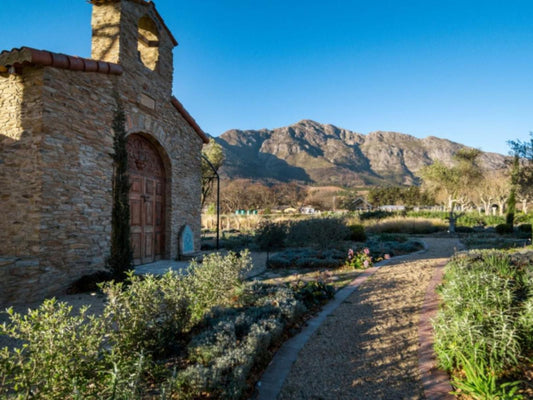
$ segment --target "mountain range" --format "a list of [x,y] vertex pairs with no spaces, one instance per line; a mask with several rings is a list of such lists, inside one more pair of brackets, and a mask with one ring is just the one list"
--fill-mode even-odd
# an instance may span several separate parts
[[[328,124],[323,124],[310,120],[303,120],[295,124],[271,130],[230,130],[214,139],[222,146],[225,156],[225,162],[220,172],[222,177],[232,179],[243,178],[266,182],[282,182],[295,181],[307,184],[349,186],[415,184],[417,180],[417,170],[438,160],[450,166],[453,161],[453,155],[466,146],[444,139],[431,136],[421,139],[404,133],[377,131],[365,135]],[[480,158],[480,163],[483,168],[489,170],[504,168],[506,157],[500,154],[483,152]]]

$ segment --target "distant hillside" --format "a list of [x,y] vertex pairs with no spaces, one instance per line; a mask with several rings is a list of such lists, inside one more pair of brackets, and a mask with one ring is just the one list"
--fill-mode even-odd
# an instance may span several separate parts
[[[272,130],[231,130],[214,139],[224,148],[226,160],[221,172],[222,176],[228,178],[246,178],[265,181],[298,181],[311,184],[353,186],[380,184],[412,184],[416,182],[416,171],[438,159],[449,165],[456,151],[467,146],[447,140],[431,137],[420,139],[403,133],[377,131],[366,135],[361,134],[327,124],[322,124],[309,120],[304,120],[292,125]],[[482,153],[481,162],[485,169],[498,169],[504,166],[505,156],[495,153]]]

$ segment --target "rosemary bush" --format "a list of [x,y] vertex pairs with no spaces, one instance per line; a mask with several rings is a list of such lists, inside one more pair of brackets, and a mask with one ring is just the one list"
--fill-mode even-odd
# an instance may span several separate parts
[[[444,285],[439,289],[444,305],[434,321],[435,337],[435,349],[441,366],[449,371],[463,371],[465,385],[456,385],[465,388],[474,383],[477,388],[482,387],[495,393],[484,393],[485,398],[495,398],[496,393],[501,392],[503,383],[520,363],[525,363],[533,345],[532,324],[533,281],[529,265],[512,263],[510,255],[495,251],[479,251],[458,256],[447,266]],[[476,371],[485,371],[485,375],[481,376]],[[469,382],[470,377],[475,377],[476,382]],[[498,381],[496,385],[488,380]],[[487,381],[478,382],[481,378]],[[510,387],[509,392],[515,392]]]

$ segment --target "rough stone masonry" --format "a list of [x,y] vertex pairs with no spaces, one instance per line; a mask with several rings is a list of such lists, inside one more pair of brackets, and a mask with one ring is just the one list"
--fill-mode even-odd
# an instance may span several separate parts
[[[36,300],[62,293],[73,281],[86,274],[103,269],[110,249],[113,165],[111,156],[113,139],[112,122],[118,98],[125,111],[128,136],[137,144],[128,149],[130,166],[138,178],[133,186],[138,191],[132,221],[136,228],[136,262],[177,258],[179,232],[188,225],[194,233],[194,247],[199,248],[200,222],[201,148],[208,138],[171,92],[173,75],[173,49],[177,44],[152,2],[141,0],[92,0],[92,59],[87,59],[24,47],[0,53],[0,193],[1,207],[0,230],[0,305]],[[157,171],[147,165],[151,160]]]

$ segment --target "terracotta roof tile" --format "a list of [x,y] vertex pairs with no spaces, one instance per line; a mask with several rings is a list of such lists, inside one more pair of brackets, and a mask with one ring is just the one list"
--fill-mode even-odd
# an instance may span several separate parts
[[0,72],[5,72],[11,67],[17,68],[26,65],[35,65],[50,66],[55,68],[66,69],[75,71],[94,72],[117,75],[122,74],[123,70],[122,66],[112,63],[94,60],[52,52],[44,50],[39,50],[27,47],[23,47],[16,49],[12,49],[11,51],[5,50],[0,53]]
[[172,96],[171,101],[173,105],[183,117],[191,126],[200,137],[206,144],[210,142],[208,137],[199,126],[191,115],[187,111],[181,103],[176,97]]

